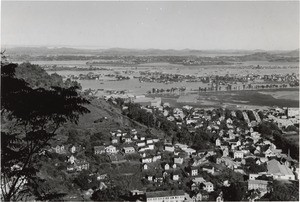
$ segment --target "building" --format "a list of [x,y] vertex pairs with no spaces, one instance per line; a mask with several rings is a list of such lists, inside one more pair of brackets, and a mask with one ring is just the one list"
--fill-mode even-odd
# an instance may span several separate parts
[[167,162],[164,166],[164,170],[169,170],[170,168],[169,164]]
[[213,166],[208,166],[210,167],[203,167],[202,170],[208,172],[206,173],[214,174],[215,170]]
[[130,154],[135,152],[135,151],[134,147],[124,147],[123,150],[125,154]]
[[273,159],[267,162],[267,168],[268,172],[266,172],[274,178],[272,179],[283,180],[295,180],[295,176],[290,168],[289,168],[285,165],[280,164],[278,160]]
[[142,158],[142,163],[151,163],[152,162],[152,158],[150,157],[144,157],[146,158]]
[[138,141],[140,142],[136,142],[136,145],[139,147],[144,147],[146,145],[145,142],[146,141]]
[[179,157],[174,157],[174,163],[177,164],[182,164],[183,162],[183,158]]
[[143,170],[147,170],[148,169],[148,165],[146,164],[145,164],[142,166]]
[[181,202],[185,201],[185,192],[182,190],[173,190],[169,191],[160,191],[150,192],[146,192],[146,201],[149,202]]
[[218,137],[218,140],[217,138],[215,142],[216,146],[221,146],[221,141]]
[[115,146],[111,145],[107,147],[106,146],[105,151],[106,153],[111,154],[117,153],[117,150]]
[[179,172],[176,171],[172,173],[172,180],[176,181],[179,180]]
[[267,192],[268,188],[267,189],[268,185],[268,181],[262,180],[248,180],[248,190],[257,190],[265,192]]
[[190,172],[190,175],[193,176],[197,176],[198,174],[198,169],[196,168],[192,168]]
[[69,163],[74,164],[76,159],[73,155],[71,155],[68,160],[68,162],[71,162]]
[[74,146],[70,147],[70,151],[71,153],[75,153],[76,151],[76,147],[73,145]]
[[94,146],[94,154],[101,154],[105,153],[105,146]]
[[61,145],[57,145],[55,148],[55,152],[59,154],[63,154],[66,153],[65,146],[63,145],[59,146]]
[[164,148],[165,151],[174,152],[175,149],[173,145],[165,145]]
[[122,141],[126,143],[131,143],[132,141],[131,137],[129,136],[124,136],[123,138],[122,136]]
[[214,190],[214,185],[210,182],[203,182],[203,186],[204,184],[203,189],[206,190],[208,192],[213,192]]
[[234,155],[235,160],[236,158],[240,158],[243,159],[244,157],[244,153],[241,151],[236,151],[235,150]]
[[118,138],[113,137],[111,140],[112,145],[113,144],[117,144],[118,142]]

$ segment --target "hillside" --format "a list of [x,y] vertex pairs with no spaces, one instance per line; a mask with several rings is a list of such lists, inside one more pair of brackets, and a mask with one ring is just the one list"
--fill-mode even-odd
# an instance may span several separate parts
[[121,109],[114,105],[109,103],[103,99],[92,99],[90,104],[85,106],[90,112],[80,117],[77,125],[69,123],[62,127],[58,133],[59,134],[57,137],[59,143],[67,142],[69,134],[72,133],[76,133],[78,136],[78,138],[86,141],[89,140],[92,135],[99,133],[103,134],[103,140],[109,144],[110,136],[110,131],[115,131],[119,129],[124,130],[135,129],[142,134],[146,134],[146,131],[151,132],[151,134],[161,138],[165,135],[162,131],[152,128],[148,128],[148,127],[131,119],[126,116],[122,115]]

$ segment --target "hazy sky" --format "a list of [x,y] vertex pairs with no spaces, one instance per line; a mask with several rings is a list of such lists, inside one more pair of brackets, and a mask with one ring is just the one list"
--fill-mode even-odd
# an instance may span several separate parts
[[267,50],[274,49],[295,49],[299,47],[299,1],[289,2],[205,2],[8,2],[2,1],[1,32],[1,46],[14,45],[26,46],[27,45],[64,46],[102,48],[120,47],[125,48],[130,48],[191,49],[263,49]]

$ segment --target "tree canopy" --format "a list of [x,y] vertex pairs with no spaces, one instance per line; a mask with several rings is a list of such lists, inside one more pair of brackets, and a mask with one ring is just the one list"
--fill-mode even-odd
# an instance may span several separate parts
[[[49,141],[54,138],[59,127],[68,122],[72,122],[77,123],[80,115],[90,112],[83,105],[90,103],[78,94],[77,87],[64,88],[51,86],[49,89],[38,87],[34,88],[22,79],[16,77],[16,72],[17,64],[1,62],[1,119],[2,123],[1,130],[1,176],[3,183],[1,186],[4,201],[19,200],[28,195],[35,196],[37,200],[43,197],[36,195],[41,192],[31,190],[40,181],[36,174],[38,170],[37,162],[41,152],[49,146]],[[51,197],[62,196],[58,193],[54,194],[49,191],[49,193],[43,194]]]

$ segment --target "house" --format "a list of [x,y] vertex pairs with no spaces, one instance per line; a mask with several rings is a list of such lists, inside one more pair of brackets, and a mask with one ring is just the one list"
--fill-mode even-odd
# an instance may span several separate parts
[[280,180],[295,180],[295,176],[290,168],[289,168],[285,165],[280,164],[280,162],[274,159],[273,159],[267,162],[267,173],[273,177],[273,179]]
[[206,173],[214,174],[215,170],[214,171],[214,167],[210,166],[212,167],[206,167],[202,168],[202,170],[208,172]]
[[190,188],[192,191],[199,190],[199,184],[195,183],[192,183]]
[[111,143],[113,144],[117,144],[119,142],[118,138],[114,137],[112,138],[111,139]]
[[167,202],[165,201],[172,202],[181,202],[185,201],[185,192],[182,190],[171,190],[169,191],[162,191],[146,192],[146,202]]
[[105,146],[94,146],[94,154],[101,154],[105,153]]
[[136,145],[139,147],[144,147],[146,145],[145,142],[146,141],[139,141],[135,143],[137,144]]
[[195,177],[192,181],[198,185],[199,185],[204,182],[205,182],[205,179],[202,177]]
[[73,145],[74,146],[70,147],[70,151],[73,155],[76,151],[76,147]]
[[229,155],[229,151],[227,147],[223,150],[222,149],[223,155],[221,156],[226,157]]
[[233,122],[229,117],[226,121],[227,124],[232,124]]
[[143,170],[147,170],[148,169],[148,165],[146,164],[145,164],[142,166]]
[[176,167],[178,166],[174,163],[171,163],[170,166],[171,167],[174,169],[178,168]]
[[198,193],[192,197],[192,201],[197,202],[198,201],[202,201],[203,198],[201,193],[200,192]]
[[210,182],[203,182],[203,186],[204,184],[203,189],[206,190],[208,192],[213,192],[214,190],[214,185]]
[[150,157],[144,157],[146,158],[142,158],[142,163],[151,163],[152,162],[152,158]]
[[153,181],[153,176],[151,175],[147,175],[146,179],[149,181]]
[[196,150],[195,150],[191,148],[184,148],[186,149],[182,149],[187,155],[191,155],[196,153]]
[[221,146],[221,141],[218,137],[215,142],[216,146]]
[[59,154],[63,154],[66,153],[65,146],[63,145],[57,145],[55,148],[55,152]]
[[198,168],[191,168],[190,173],[191,176],[197,176],[198,174]]
[[153,162],[157,162],[156,161],[161,159],[161,155],[158,154],[158,155],[153,156]]
[[177,170],[172,173],[172,178],[171,179],[175,181],[179,180],[179,171]]
[[104,174],[98,175],[97,178],[98,181],[103,180],[106,178],[107,178],[107,174],[105,172]]
[[134,147],[124,147],[123,150],[125,154],[130,154],[135,152],[135,151]]
[[154,178],[154,182],[158,182],[159,183],[163,182],[163,174],[159,173],[160,174],[156,174]]
[[149,148],[148,146],[143,146],[145,147],[141,147],[137,150],[140,152],[143,152],[150,149]]
[[68,162],[71,162],[69,163],[74,164],[76,159],[73,155],[71,155],[68,160]]
[[124,136],[123,138],[122,136],[122,141],[125,143],[131,143],[132,141],[131,137],[129,136]]
[[151,139],[147,139],[146,142],[146,144],[153,144],[153,140]]
[[152,150],[154,149],[154,144],[152,143],[148,145],[148,147],[151,151]]
[[175,164],[182,164],[183,162],[183,158],[179,157],[174,157],[174,159],[173,159]]
[[170,168],[169,164],[167,162],[166,165],[165,163],[163,167],[164,169],[165,170],[169,170]]
[[117,150],[115,146],[111,145],[107,147],[106,146],[105,151],[106,153],[111,154],[117,153]]
[[263,192],[267,192],[268,190],[268,181],[262,180],[248,180],[248,190],[258,190]]
[[77,160],[79,161],[75,161],[74,168],[75,166],[75,170],[80,171],[84,170],[88,170],[89,168],[89,163],[84,160]]
[[174,152],[175,149],[173,145],[164,145],[164,149],[165,151]]
[[234,152],[234,156],[235,160],[237,158],[243,159],[244,158],[244,154],[243,151],[236,151]]

